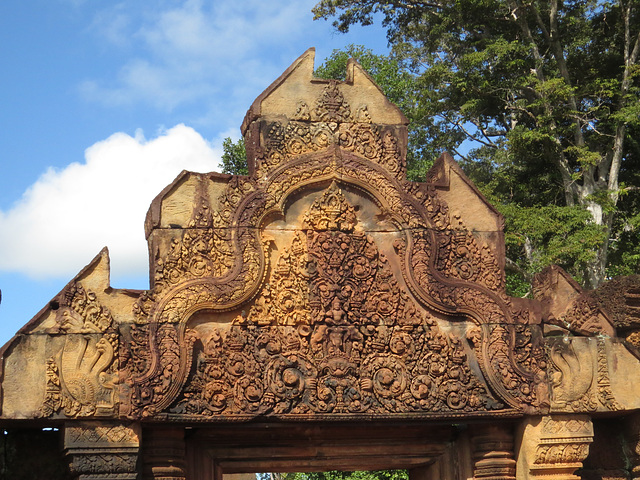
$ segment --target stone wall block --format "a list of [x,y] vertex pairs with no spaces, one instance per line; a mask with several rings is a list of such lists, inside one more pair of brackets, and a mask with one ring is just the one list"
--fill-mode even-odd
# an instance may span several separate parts
[[593,440],[593,427],[590,417],[586,415],[555,415],[534,418],[525,421],[520,432],[517,473],[517,480],[524,480],[544,478],[546,480],[577,480],[581,478],[573,473],[581,467],[589,452],[589,446]]
[[64,435],[64,446],[72,474],[79,480],[134,480],[138,478],[138,457],[140,442],[140,431],[138,425],[100,422],[76,422],[65,425]]

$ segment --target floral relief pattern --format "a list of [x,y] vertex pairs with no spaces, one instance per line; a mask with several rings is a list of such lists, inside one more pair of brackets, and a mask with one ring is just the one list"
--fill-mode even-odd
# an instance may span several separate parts
[[283,123],[276,122],[269,124],[266,128],[264,156],[260,161],[258,167],[258,177],[265,175],[287,161],[297,156],[322,150],[334,145],[356,154],[383,167],[397,177],[404,176],[405,165],[398,146],[397,133],[392,129],[385,129],[373,124],[366,105],[361,106],[354,110],[345,100],[337,81],[329,81],[316,103],[315,107],[310,109],[306,103],[300,102],[293,118]]
[[[328,82],[315,104],[299,103],[294,118],[276,121],[260,119],[259,157],[251,177],[232,177],[218,198],[210,199],[204,177],[194,195],[194,209],[188,226],[167,236],[165,248],[156,252],[153,289],[140,295],[134,307],[135,322],[129,326],[120,351],[121,377],[127,379],[120,413],[135,418],[165,413],[199,415],[314,414],[344,412],[376,413],[413,412],[436,414],[509,410],[535,412],[547,408],[545,353],[537,320],[526,302],[516,302],[504,293],[504,276],[496,252],[465,226],[461,217],[452,215],[433,184],[408,182],[404,179],[402,126],[374,125],[366,105],[349,105],[336,82]],[[277,243],[263,230],[265,219],[285,217],[289,202],[321,187],[326,189],[288,229],[287,243]],[[372,204],[391,235],[384,248],[358,222],[375,222],[349,203],[339,189],[345,187]],[[204,311],[223,325],[207,328],[190,325],[191,316]],[[465,324],[453,333],[450,324]],[[447,365],[442,372],[430,363]]]
[[422,313],[399,285],[385,259],[370,236],[357,230],[355,213],[334,182],[312,206],[304,218],[302,231],[298,232],[275,266],[269,289],[262,294],[246,317],[239,316],[228,331],[217,329],[202,341],[202,350],[197,354],[195,373],[170,411],[183,414],[222,415],[361,413],[488,411],[503,408],[502,404],[492,397],[468,364],[467,351],[459,338],[441,331],[435,319]]

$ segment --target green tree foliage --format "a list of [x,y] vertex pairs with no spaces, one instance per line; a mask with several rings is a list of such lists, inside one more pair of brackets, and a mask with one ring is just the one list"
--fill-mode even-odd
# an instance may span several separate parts
[[509,264],[525,280],[548,262],[558,262],[589,287],[596,286],[612,273],[628,273],[639,267],[638,230],[638,176],[636,167],[640,151],[636,138],[640,130],[640,65],[640,3],[636,0],[548,0],[529,2],[518,0],[321,0],[314,9],[317,18],[332,18],[339,31],[347,31],[352,24],[369,24],[380,19],[387,29],[393,57],[416,77],[409,97],[415,100],[411,117],[423,119],[423,141],[434,149],[452,151],[471,177],[506,216]]
[[378,471],[355,471],[351,472],[339,471],[299,473],[257,474],[259,480],[408,480],[408,472],[405,470],[382,470]]
[[419,104],[416,76],[406,68],[396,57],[376,54],[371,50],[361,46],[351,45],[342,50],[335,50],[317,69],[314,73],[318,78],[345,80],[347,62],[350,58],[354,58],[374,80],[383,91],[386,97],[401,109],[410,122],[408,141],[407,166],[407,175],[410,180],[422,180],[439,154],[432,143],[425,141],[430,135],[429,130],[432,126],[427,118],[422,117],[418,108]]
[[229,137],[228,137],[223,140],[222,169],[222,173],[241,175],[248,175],[248,171],[246,151],[244,140],[242,138],[235,142]]

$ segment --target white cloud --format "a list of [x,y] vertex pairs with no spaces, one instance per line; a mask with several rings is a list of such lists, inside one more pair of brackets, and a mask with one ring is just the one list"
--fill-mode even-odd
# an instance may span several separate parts
[[280,74],[281,69],[311,46],[311,8],[316,2],[312,0],[299,1],[221,0],[205,2],[198,0],[186,0],[168,5],[158,2],[155,9],[142,8],[135,2],[115,5],[96,14],[90,29],[115,48],[132,47],[126,49],[130,54],[113,77],[100,79],[87,79],[80,84],[80,90],[87,99],[109,106],[144,104],[168,111],[183,105],[200,101],[209,102],[214,95],[224,92],[217,100],[222,111],[228,110],[227,102],[240,101],[242,109],[251,98],[237,98],[236,85],[242,84],[243,89],[253,85],[255,96]]
[[319,63],[335,49],[351,43],[366,44],[380,51],[386,51],[384,31],[378,27],[355,27],[347,35],[336,35],[330,22],[312,20],[311,9],[318,0],[151,0],[151,2],[133,2],[107,3],[93,14],[93,20],[87,30],[97,39],[102,58],[108,60],[109,68],[78,81],[79,92],[86,101],[106,107],[137,112],[141,109],[152,115],[170,116],[176,122],[185,122],[207,131],[216,131],[239,126],[246,110],[257,96],[309,47],[316,45]]
[[24,273],[34,278],[69,277],[76,273],[96,255],[103,246],[109,246],[112,262],[112,270],[120,275],[141,275],[148,270],[147,251],[143,225],[147,209],[152,199],[184,169],[194,171],[205,172],[218,170],[221,148],[214,148],[193,129],[183,125],[178,125],[148,141],[140,131],[134,137],[118,132],[86,149],[84,163],[73,163],[61,170],[50,169],[41,176],[24,194],[19,202],[7,212],[0,211],[0,271],[15,271]]
[[[133,19],[126,11],[126,4],[114,4],[110,9],[104,9],[97,12],[88,29],[96,32],[110,44],[119,47],[125,47],[129,45],[131,40],[130,31],[132,27],[131,23]],[[79,2],[84,0],[75,0]]]

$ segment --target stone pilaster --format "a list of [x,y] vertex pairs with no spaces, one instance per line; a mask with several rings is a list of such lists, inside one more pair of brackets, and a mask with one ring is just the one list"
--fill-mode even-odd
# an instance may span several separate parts
[[516,466],[516,462],[514,458],[514,439],[511,430],[511,426],[507,424],[502,426],[476,426],[471,429],[471,438],[473,462],[473,475],[476,480],[515,480]]
[[585,415],[553,415],[541,417],[532,418],[525,421],[520,433],[521,437],[518,455],[517,480],[524,480],[577,480],[581,478],[573,473],[581,467],[589,452],[589,446],[593,440],[593,426],[589,416]]
[[145,429],[145,440],[143,448],[143,480],[185,480],[186,475],[185,445],[183,428],[164,427]]
[[138,476],[137,466],[140,441],[140,431],[138,426],[134,424],[109,423],[104,421],[98,422],[70,422],[64,426],[64,443],[65,453],[69,462],[71,473],[79,480],[136,480]]

